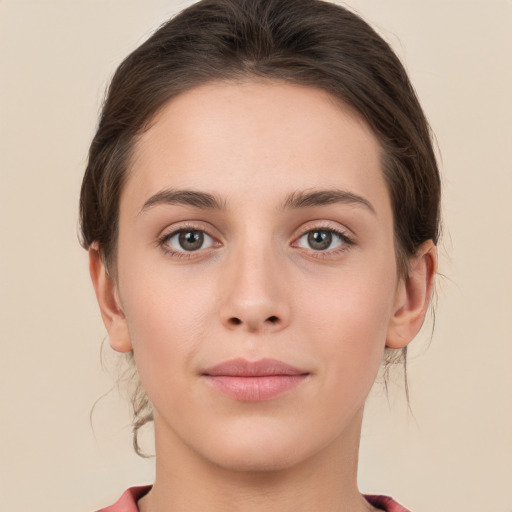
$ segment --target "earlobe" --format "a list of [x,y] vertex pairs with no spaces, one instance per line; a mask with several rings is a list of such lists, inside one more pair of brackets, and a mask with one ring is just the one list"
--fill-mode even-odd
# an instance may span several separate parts
[[400,283],[397,292],[394,312],[389,325],[386,343],[386,347],[397,349],[406,347],[418,333],[423,324],[433,291],[437,265],[437,249],[433,242],[430,240],[423,243],[415,256],[411,258],[409,265],[409,272],[407,278]]
[[89,269],[103,321],[108,333],[111,347],[118,352],[131,352],[132,346],[124,313],[120,304],[116,282],[108,273],[99,251],[97,244],[92,244],[89,250]]

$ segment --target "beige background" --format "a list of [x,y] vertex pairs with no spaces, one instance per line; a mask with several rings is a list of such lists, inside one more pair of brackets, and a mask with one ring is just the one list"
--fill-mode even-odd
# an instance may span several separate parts
[[[126,486],[152,481],[152,461],[141,460],[132,453],[127,410],[116,390],[99,402],[90,425],[89,412],[94,401],[111,388],[113,377],[108,367],[115,361],[106,348],[107,370],[100,365],[100,347],[104,334],[87,274],[85,253],[78,245],[76,235],[78,193],[88,147],[105,86],[119,61],[168,16],[190,3],[183,0],[0,0],[0,265],[0,511],[85,512],[114,501]],[[399,384],[392,388],[389,402],[377,386],[368,407],[362,443],[360,484],[363,491],[391,493],[415,512],[512,512],[512,2],[508,0],[356,0],[349,2],[391,42],[405,62],[441,146],[445,190],[444,203],[445,231],[435,332],[430,345],[428,329],[414,344],[409,376],[414,417],[407,413]]]

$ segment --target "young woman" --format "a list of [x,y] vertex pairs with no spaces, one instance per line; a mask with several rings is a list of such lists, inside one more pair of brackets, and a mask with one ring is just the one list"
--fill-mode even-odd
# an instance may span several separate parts
[[406,511],[389,497],[360,495],[356,482],[358,450],[364,403],[381,364],[397,362],[421,327],[431,296],[437,261],[440,183],[428,126],[404,69],[387,44],[360,18],[342,7],[316,0],[201,0],[167,23],[122,63],[113,78],[92,147],[80,197],[83,245],[89,250],[91,276],[112,349],[131,355],[142,384],[134,398],[134,436],[147,421],[154,421],[156,448],[156,479],[153,486],[129,489],[116,504],[103,510],[111,512],[243,511],[361,512],[371,510]]

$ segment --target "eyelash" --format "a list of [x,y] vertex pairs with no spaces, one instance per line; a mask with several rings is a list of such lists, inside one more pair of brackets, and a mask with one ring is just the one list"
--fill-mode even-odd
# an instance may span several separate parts
[[[312,232],[316,232],[329,233],[338,238],[341,243],[339,247],[332,249],[318,250],[302,248],[310,252],[313,257],[320,258],[327,258],[338,255],[346,251],[349,247],[354,245],[355,241],[344,232],[331,227],[321,226],[309,228],[294,240],[292,246],[297,247],[300,240]],[[191,225],[186,225],[163,235],[158,239],[157,244],[165,253],[175,258],[184,258],[188,259],[196,257],[196,253],[213,248],[211,246],[207,248],[193,251],[182,251],[170,249],[169,241],[175,236],[181,233],[192,232],[197,232],[202,233],[213,240],[215,242],[215,238],[207,233],[203,228]],[[221,245],[219,241],[215,243]]]

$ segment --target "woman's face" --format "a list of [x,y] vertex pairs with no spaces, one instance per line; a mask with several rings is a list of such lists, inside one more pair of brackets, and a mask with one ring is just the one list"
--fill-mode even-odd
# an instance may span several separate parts
[[246,82],[209,84],[190,91],[170,101],[138,141],[120,203],[117,298],[127,335],[110,334],[116,350],[133,350],[142,383],[154,407],[157,442],[229,468],[256,469],[287,467],[357,436],[363,404],[378,371],[392,317],[399,307],[404,285],[397,278],[391,205],[381,168],[379,143],[369,129],[354,113],[320,90],[291,84]]

